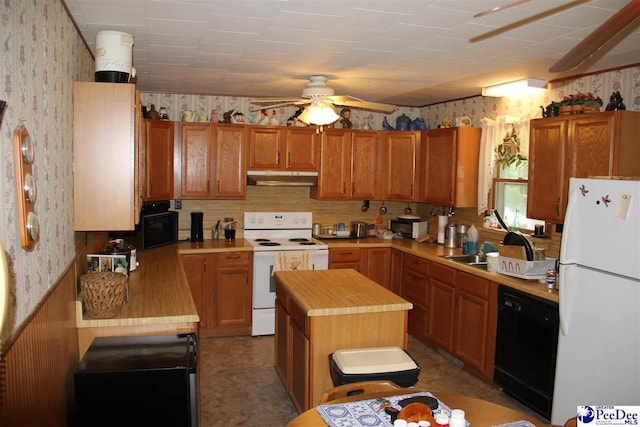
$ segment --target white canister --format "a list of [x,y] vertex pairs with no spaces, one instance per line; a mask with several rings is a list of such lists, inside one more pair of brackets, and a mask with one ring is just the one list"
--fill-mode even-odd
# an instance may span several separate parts
[[95,69],[95,78],[96,82],[128,83],[135,75],[135,70],[132,65],[132,48],[134,43],[134,39],[132,35],[127,33],[116,31],[99,31],[96,36]]

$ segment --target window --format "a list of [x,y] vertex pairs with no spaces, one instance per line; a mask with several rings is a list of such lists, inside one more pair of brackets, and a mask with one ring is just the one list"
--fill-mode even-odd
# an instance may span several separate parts
[[544,224],[544,221],[532,219],[526,217],[528,179],[528,173],[527,164],[513,165],[503,167],[501,166],[497,168],[499,176],[494,179],[494,206],[502,216],[506,224],[515,229],[534,230],[534,224]]

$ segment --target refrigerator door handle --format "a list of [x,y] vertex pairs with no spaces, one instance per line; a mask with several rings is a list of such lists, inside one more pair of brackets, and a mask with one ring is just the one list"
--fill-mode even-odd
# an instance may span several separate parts
[[[571,228],[573,223],[572,219],[574,216],[574,212],[576,203],[579,196],[579,190],[575,189],[571,194],[570,192],[567,206],[563,228],[563,236],[570,235],[572,234]],[[569,246],[568,241],[563,241],[561,245],[560,252],[560,263],[572,263],[576,262],[568,259],[569,254],[570,250]]]
[[566,294],[568,293],[567,286],[562,285],[567,283],[566,275],[567,271],[570,267],[561,264],[559,270],[560,281],[559,292],[559,301],[558,305],[559,309],[560,329],[560,333],[565,336],[567,335],[568,331],[568,310],[569,312],[568,305],[570,303],[569,299]]

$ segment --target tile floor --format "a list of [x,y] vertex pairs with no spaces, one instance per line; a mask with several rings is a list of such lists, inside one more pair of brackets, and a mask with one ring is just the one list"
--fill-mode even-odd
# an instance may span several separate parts
[[[200,427],[235,426],[246,426],[255,425],[276,427],[285,425],[298,415],[275,371],[273,364],[273,335],[262,337],[242,337],[204,338],[199,341],[200,398],[201,412]],[[408,350],[421,366],[421,371],[417,385],[430,391],[465,395],[483,399],[519,410],[542,420],[540,417],[496,388],[471,375],[416,339],[409,337]]]

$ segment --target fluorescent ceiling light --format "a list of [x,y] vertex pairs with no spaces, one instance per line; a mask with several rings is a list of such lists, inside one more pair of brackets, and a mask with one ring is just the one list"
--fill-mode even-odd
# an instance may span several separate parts
[[335,112],[331,106],[326,103],[319,97],[313,97],[309,106],[305,108],[303,112],[298,117],[298,119],[305,123],[310,124],[318,125],[320,126],[327,125],[334,122],[341,117]]
[[547,88],[547,81],[534,78],[529,78],[520,80],[483,88],[482,93],[483,96],[498,97],[504,97],[502,96],[511,97],[520,96],[530,94],[544,90]]

